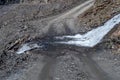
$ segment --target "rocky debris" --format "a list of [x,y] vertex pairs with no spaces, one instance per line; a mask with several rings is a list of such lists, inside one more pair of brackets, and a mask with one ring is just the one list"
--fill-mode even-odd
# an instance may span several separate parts
[[23,66],[22,67],[23,63],[25,65],[26,63],[27,60],[28,62],[29,56],[28,55],[24,55],[18,56],[16,54],[10,53],[8,55],[8,51],[7,53],[5,52],[1,54],[3,55],[0,56],[0,73],[1,75],[0,76],[1,80],[4,80],[6,77],[15,72],[17,72],[21,65],[21,67],[21,68],[25,66]]
[[67,55],[62,56],[57,59],[58,61],[58,62],[55,67],[54,70],[55,70],[53,74],[53,76],[56,76],[52,78],[54,79],[52,80],[89,80],[88,77],[87,72],[86,74],[85,70],[83,70],[84,65],[83,64],[78,58],[73,55],[68,53]]
[[19,0],[0,0],[0,5],[11,4],[15,3],[19,3],[21,1]]
[[120,26],[115,30],[117,31],[113,32],[113,35],[112,33],[111,38],[119,37],[120,35]]
[[80,15],[79,19],[80,17],[80,23],[82,23],[86,26],[88,27],[92,27],[93,28],[103,24],[105,22],[114,15],[116,15],[120,10],[119,6],[120,8],[120,1],[118,0],[98,0],[92,8],[87,11],[82,15]]
[[20,0],[20,3],[30,3],[28,4],[35,3],[46,3],[48,1],[44,0]]
[[107,43],[107,47],[111,49],[113,49],[113,53],[115,54],[118,53],[116,54],[120,53],[120,26],[118,26],[111,34],[109,37],[109,40],[105,43]]

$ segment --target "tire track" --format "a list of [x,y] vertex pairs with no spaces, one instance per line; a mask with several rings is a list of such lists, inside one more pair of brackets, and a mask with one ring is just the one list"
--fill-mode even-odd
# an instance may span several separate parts
[[90,75],[92,75],[92,77],[96,80],[115,80],[113,79],[105,72],[103,72],[105,71],[101,69],[98,65],[91,57],[92,56],[90,56],[88,51],[90,50],[88,49],[89,50],[84,49],[81,53],[81,51],[75,49],[71,51],[79,52],[78,53],[77,58],[78,56],[81,60],[82,58],[82,60],[85,64],[86,66],[85,67]]

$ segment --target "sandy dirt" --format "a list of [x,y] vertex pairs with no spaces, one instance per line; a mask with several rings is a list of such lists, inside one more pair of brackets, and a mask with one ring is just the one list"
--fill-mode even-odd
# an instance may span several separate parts
[[120,56],[120,29],[119,25],[112,31],[106,36],[102,43],[99,44],[93,48],[86,48],[73,46],[61,45],[55,45],[49,46],[48,44],[47,48],[43,49],[37,49],[25,52],[24,54],[19,54],[21,55],[16,54],[17,49],[21,46],[20,45],[25,43],[26,42],[32,41],[45,40],[54,36],[62,35],[67,34],[84,33],[100,25],[101,25],[109,19],[120,12],[120,8],[119,7],[120,1],[118,0],[99,0],[95,1],[90,0],[92,2],[85,3],[83,3],[89,0],[35,0],[31,1],[24,0],[18,4],[11,4],[2,6],[1,4],[0,9],[0,46],[0,76],[1,80],[119,80],[120,76],[120,60],[119,62]]

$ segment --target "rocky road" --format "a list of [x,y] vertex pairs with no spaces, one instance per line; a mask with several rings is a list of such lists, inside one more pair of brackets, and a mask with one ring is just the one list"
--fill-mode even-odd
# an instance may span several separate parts
[[[111,49],[106,48],[106,46],[107,42],[103,42],[99,44],[92,48],[82,47],[73,46],[67,45],[60,45],[62,44],[56,45],[45,45],[45,49],[39,48],[38,48],[23,52],[22,54],[17,54],[16,51],[26,42],[31,42],[29,41],[35,42],[46,41],[47,39],[48,43],[54,36],[68,34],[72,34],[89,31],[89,29],[86,30],[84,26],[78,22],[78,16],[79,16],[84,13],[92,7],[94,6],[95,2],[94,0],[89,0],[83,1],[81,0],[80,4],[78,4],[78,6],[72,8],[57,15],[51,15],[53,16],[48,15],[41,11],[41,5],[36,4],[32,4],[32,6],[29,4],[24,4],[14,5],[14,8],[9,8],[10,11],[7,11],[2,8],[1,7],[0,12],[6,12],[2,14],[0,14],[1,18],[0,24],[2,25],[0,29],[1,30],[0,35],[1,39],[0,40],[0,45],[4,45],[0,47],[0,49],[4,51],[2,52],[1,50],[0,61],[1,64],[0,69],[0,74],[1,80],[119,80],[120,78],[120,63],[119,59],[120,59],[118,55],[113,55],[113,53]],[[47,10],[52,10],[47,7],[42,11]],[[7,18],[6,18],[8,14],[14,14]],[[42,3],[42,6],[46,6],[46,3]],[[58,9],[59,5],[56,6],[54,7]],[[9,20],[9,22],[5,23],[3,22],[6,21]],[[24,14],[24,18],[20,16]],[[7,35],[3,33],[8,32]],[[28,9],[28,11],[24,10]],[[34,9],[33,13],[32,10],[33,9]],[[30,7],[32,8],[31,10]],[[42,13],[42,18],[41,16]],[[25,38],[22,37],[24,36]]]

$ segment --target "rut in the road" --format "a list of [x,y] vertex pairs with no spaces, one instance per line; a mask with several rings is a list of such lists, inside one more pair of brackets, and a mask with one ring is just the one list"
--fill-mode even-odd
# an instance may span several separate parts
[[[89,74],[91,74],[95,79],[96,80],[115,80],[113,79],[105,72],[103,72],[105,71],[101,69],[96,62],[92,59],[90,54],[89,53],[89,49],[85,49],[82,51],[75,49],[73,49],[71,50],[79,53],[77,56],[81,59],[82,59],[82,61],[87,65],[84,67],[88,67],[86,68],[89,72]],[[90,51],[91,53],[91,50]]]

